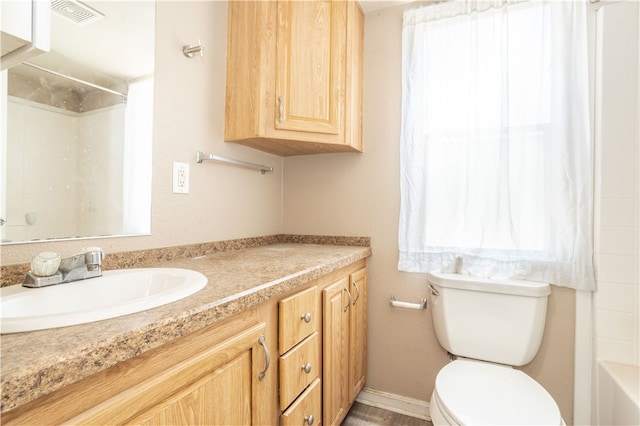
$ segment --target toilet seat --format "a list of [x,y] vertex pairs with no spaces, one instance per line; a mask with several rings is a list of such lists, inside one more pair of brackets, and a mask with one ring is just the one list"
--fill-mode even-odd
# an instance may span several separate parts
[[564,424],[558,407],[551,395],[538,383],[521,371],[502,365],[464,359],[451,362],[437,374],[433,400],[449,423],[463,425],[560,425]]

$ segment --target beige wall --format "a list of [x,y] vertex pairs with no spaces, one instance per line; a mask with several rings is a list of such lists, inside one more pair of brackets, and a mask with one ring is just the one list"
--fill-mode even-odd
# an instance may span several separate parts
[[[368,387],[378,390],[429,401],[436,373],[449,359],[436,340],[429,311],[403,310],[389,307],[389,297],[394,294],[398,299],[416,302],[428,295],[425,275],[400,272],[397,268],[398,253],[397,234],[399,206],[399,146],[401,103],[401,26],[403,5],[366,15],[365,26],[364,129],[365,152],[361,154],[336,154],[285,158],[284,195],[284,233],[310,233],[346,235],[366,235],[372,238],[373,255],[369,261]],[[575,302],[573,290],[554,287],[549,306],[546,332],[541,350],[536,358],[525,370],[544,385],[558,401],[564,419],[571,425],[573,417],[573,363]]]
[[[223,142],[224,98],[225,94],[226,2],[178,2],[162,1],[157,3],[157,18],[152,206],[152,232],[151,236],[0,246],[2,265],[28,262],[34,253],[44,250],[57,250],[64,256],[72,254],[86,246],[99,245],[108,253],[192,243],[277,234],[282,232],[282,174],[283,162],[281,158],[237,145]],[[211,162],[195,164],[195,152],[199,150],[247,161],[273,166],[276,172],[265,175],[246,169]],[[172,161],[190,162],[190,195],[172,194]],[[196,43],[199,38],[205,47],[205,58],[187,59],[182,53],[182,46]]]

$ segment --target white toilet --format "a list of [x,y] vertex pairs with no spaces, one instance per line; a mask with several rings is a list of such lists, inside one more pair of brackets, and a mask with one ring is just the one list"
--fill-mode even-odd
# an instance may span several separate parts
[[533,359],[539,348],[543,333],[550,285],[544,283],[516,280],[492,280],[457,274],[430,273],[429,284],[432,291],[432,315],[437,338],[443,348],[457,357],[438,372],[430,404],[430,411],[433,425],[564,425],[558,406],[549,393],[536,381],[521,371],[511,367],[525,365]]

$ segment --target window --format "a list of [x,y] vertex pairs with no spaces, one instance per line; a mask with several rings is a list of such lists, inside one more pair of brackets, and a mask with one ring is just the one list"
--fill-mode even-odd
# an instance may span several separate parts
[[532,1],[505,2],[456,1],[405,11],[403,27],[403,99],[401,149],[401,206],[399,236],[400,255],[399,269],[412,272],[452,271],[462,263],[462,273],[487,277],[527,278],[587,290],[594,289],[592,258],[593,236],[592,153],[588,101],[586,14],[584,2],[572,1],[554,2]]

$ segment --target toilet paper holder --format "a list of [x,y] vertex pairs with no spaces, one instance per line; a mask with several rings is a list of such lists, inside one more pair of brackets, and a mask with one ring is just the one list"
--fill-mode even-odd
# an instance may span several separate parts
[[392,307],[396,307],[409,309],[422,310],[427,310],[427,300],[428,299],[424,298],[418,303],[406,302],[402,301],[398,301],[394,295],[392,295],[389,302]]

